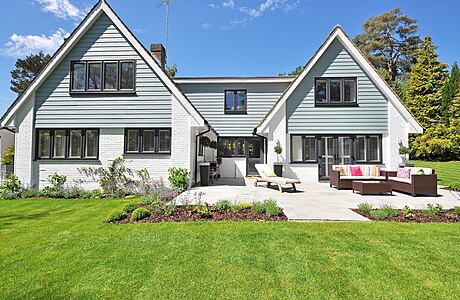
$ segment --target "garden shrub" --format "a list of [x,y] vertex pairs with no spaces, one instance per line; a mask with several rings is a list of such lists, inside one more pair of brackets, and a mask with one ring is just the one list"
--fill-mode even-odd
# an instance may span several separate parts
[[265,211],[265,206],[263,202],[257,201],[258,202],[253,202],[252,204],[252,208],[255,212],[260,213],[264,213]]
[[264,201],[265,208],[265,212],[267,216],[271,217],[280,215],[282,213],[282,209],[278,206],[276,201],[272,199],[270,199]]
[[124,197],[132,192],[134,188],[133,171],[129,168],[125,166],[125,160],[122,156],[112,161],[110,165],[106,168],[102,167],[95,168],[91,167],[78,168],[79,172],[84,175],[91,178],[99,183],[105,195],[112,198]]
[[387,218],[388,216],[386,212],[382,210],[378,209],[379,210],[371,210],[369,213],[372,218],[377,220],[381,220]]
[[79,191],[80,193],[79,197],[83,199],[97,199],[102,198],[102,191],[99,189],[96,189],[92,190],[81,190]]
[[228,200],[220,200],[216,202],[214,206],[216,210],[222,213],[229,212],[232,206],[231,202]]
[[21,191],[20,197],[21,195],[21,198],[39,198],[44,196],[44,193],[38,189],[32,189],[34,188],[29,189],[25,188]]
[[1,186],[0,191],[0,199],[9,200],[18,198],[23,188],[19,179],[15,174],[11,174],[6,177]]
[[398,211],[392,206],[388,204],[383,204],[385,205],[381,205],[380,210],[380,211],[388,217],[396,217],[398,215]]
[[454,214],[458,216],[460,216],[460,206],[455,206],[453,210]]
[[169,169],[169,177],[168,179],[171,184],[172,188],[175,189],[179,190],[181,192],[185,191],[189,186],[190,180],[190,174],[188,170],[184,168],[178,168],[174,167]]
[[442,214],[443,207],[439,203],[435,205],[428,203],[426,209],[422,210],[422,214],[426,216],[433,216]]
[[244,202],[240,203],[240,206],[242,210],[249,209],[252,207],[252,204],[247,202]]
[[193,211],[194,211],[200,215],[201,217],[206,218],[211,216],[209,205],[206,203],[198,203],[193,206]]
[[150,216],[150,212],[147,208],[141,207],[140,207],[136,209],[132,212],[131,219],[131,221],[136,221],[141,220]]
[[403,210],[403,214],[404,218],[410,219],[414,219],[416,216],[409,207],[409,206],[405,205],[407,206],[404,206]]
[[126,211],[120,210],[116,210],[109,215],[106,220],[107,223],[113,223],[117,221],[123,220],[127,216],[125,212]]
[[139,204],[137,203],[129,203],[125,204],[125,205],[123,209],[126,213],[130,213],[137,209],[138,207],[139,209]]
[[373,209],[373,208],[372,204],[365,202],[363,203],[358,204],[357,209],[358,207],[358,210],[368,213]]
[[4,165],[13,165],[14,163],[14,153],[15,151],[14,144],[9,146],[4,150],[4,153],[1,159],[1,163]]
[[239,213],[242,209],[240,204],[239,203],[235,203],[231,205],[230,211],[233,213]]

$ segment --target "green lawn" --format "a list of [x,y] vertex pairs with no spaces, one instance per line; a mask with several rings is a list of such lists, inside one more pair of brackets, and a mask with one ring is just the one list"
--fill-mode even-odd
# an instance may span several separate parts
[[0,202],[0,299],[47,298],[78,298],[82,299],[109,298],[185,298],[189,299],[242,298],[260,299],[285,298],[432,298],[457,299],[460,292],[460,224],[334,223],[335,222],[295,223],[232,222],[216,223],[179,223],[120,225],[105,225],[100,222],[113,208],[121,207],[127,201],[113,200],[15,200]]
[[420,167],[424,167],[433,168],[438,175],[438,184],[447,186],[449,183],[456,182],[460,183],[460,161],[444,162],[440,162],[418,161],[412,161],[416,166]]

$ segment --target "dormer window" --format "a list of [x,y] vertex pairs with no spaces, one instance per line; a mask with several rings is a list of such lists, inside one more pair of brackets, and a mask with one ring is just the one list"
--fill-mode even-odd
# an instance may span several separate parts
[[71,76],[70,93],[102,93],[131,92],[135,91],[135,61],[78,61],[71,64]]
[[246,114],[247,112],[247,91],[245,90],[226,90],[225,93],[225,114]]

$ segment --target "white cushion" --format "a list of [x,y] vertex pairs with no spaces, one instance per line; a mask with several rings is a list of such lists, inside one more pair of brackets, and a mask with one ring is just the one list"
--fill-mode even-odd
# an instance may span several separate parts
[[383,176],[340,176],[340,179],[347,180],[380,180],[384,180],[387,179]]
[[390,180],[398,182],[406,183],[411,184],[411,179],[407,178],[390,177],[389,177],[389,181]]
[[411,175],[417,175],[417,173],[419,170],[423,170],[424,171],[424,175],[431,175],[432,173],[432,169],[430,168],[411,167],[404,167],[411,170]]

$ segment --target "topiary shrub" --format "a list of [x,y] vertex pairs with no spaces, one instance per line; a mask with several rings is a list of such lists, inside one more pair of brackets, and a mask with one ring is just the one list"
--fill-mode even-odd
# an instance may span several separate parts
[[141,220],[150,216],[150,212],[147,208],[141,207],[140,207],[136,209],[132,212],[131,218],[131,222],[132,220],[133,222]]
[[139,204],[137,203],[129,203],[125,204],[125,205],[123,209],[126,213],[130,213],[137,209],[138,207],[139,209]]
[[112,223],[125,219],[126,217],[127,216],[125,211],[121,210],[117,210],[113,212],[104,220],[108,223]]

